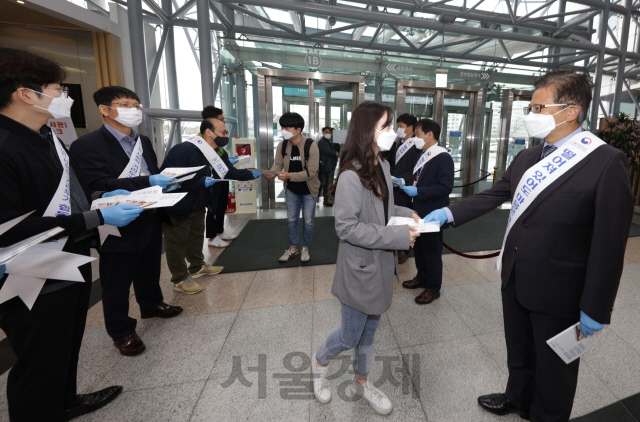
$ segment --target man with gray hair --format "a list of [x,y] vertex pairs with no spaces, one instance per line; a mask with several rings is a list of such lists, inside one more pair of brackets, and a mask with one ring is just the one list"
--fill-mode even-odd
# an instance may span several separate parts
[[579,334],[587,338],[609,324],[623,268],[624,255],[633,211],[628,159],[624,153],[608,145],[591,133],[582,129],[592,97],[590,83],[586,76],[572,71],[558,71],[539,77],[530,105],[526,108],[524,122],[530,136],[546,140],[543,144],[524,150],[517,155],[500,180],[490,189],[428,215],[425,220],[458,226],[486,214],[506,201],[511,201],[512,206],[501,253],[495,268],[502,269],[502,297],[509,377],[505,392],[478,397],[479,406],[499,416],[514,413],[533,421],[557,422],[569,420],[577,385],[579,358],[565,363],[546,342],[579,322]]

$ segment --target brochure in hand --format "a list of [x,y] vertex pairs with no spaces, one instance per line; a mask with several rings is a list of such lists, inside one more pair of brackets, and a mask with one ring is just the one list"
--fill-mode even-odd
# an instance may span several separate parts
[[440,224],[437,222],[431,222],[425,223],[422,218],[418,224],[413,218],[411,218],[394,216],[389,219],[387,226],[398,225],[408,225],[415,228],[418,232],[422,233],[439,232],[440,230]]
[[188,194],[186,193],[173,193],[163,194],[160,186],[154,186],[153,187],[132,192],[130,195],[118,195],[106,198],[100,198],[93,201],[91,205],[91,210],[107,208],[115,205],[124,204],[136,205],[147,209],[165,207],[170,207],[176,204]]
[[580,323],[576,323],[564,331],[548,340],[547,343],[558,355],[565,363],[569,364],[580,357],[593,346],[596,342],[603,334],[604,330],[598,331],[593,335],[588,337],[584,337],[580,329]]
[[[4,264],[30,248],[45,241],[46,240],[64,231],[64,229],[60,227],[56,227],[54,228],[24,240],[5,248],[0,249],[0,265]],[[34,212],[33,211],[21,216],[0,225],[0,236],[16,225]]]

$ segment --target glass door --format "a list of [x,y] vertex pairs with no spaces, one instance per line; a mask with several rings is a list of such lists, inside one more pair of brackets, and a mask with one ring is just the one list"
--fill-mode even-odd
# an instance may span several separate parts
[[524,114],[524,108],[528,106],[531,100],[532,92],[512,89],[505,92],[502,104],[500,120],[500,137],[497,150],[497,155],[498,179],[504,172],[519,152],[527,148],[537,145],[540,141],[529,137],[523,122]]

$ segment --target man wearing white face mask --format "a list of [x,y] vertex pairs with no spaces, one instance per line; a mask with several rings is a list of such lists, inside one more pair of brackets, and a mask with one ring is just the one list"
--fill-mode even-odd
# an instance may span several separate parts
[[[52,117],[69,117],[72,101],[60,84],[66,77],[67,71],[55,62],[22,50],[0,48],[0,177],[4,181],[0,193],[0,224],[33,211],[28,218],[0,237],[0,247],[5,247],[58,226],[65,229],[57,243],[65,252],[89,256],[92,238],[97,237],[96,228],[104,223],[121,227],[136,219],[142,211],[141,207],[123,204],[99,210],[89,210],[92,199],[127,193],[123,191],[108,192],[87,190],[79,168],[62,143],[45,123]],[[7,392],[9,418],[11,422],[56,421],[67,420],[96,410],[113,400],[122,390],[122,386],[114,386],[89,394],[77,395],[77,375],[78,359],[83,337],[92,284],[91,265],[87,264],[78,268],[85,282],[51,279],[45,280],[30,310],[18,296],[0,304],[0,328],[5,332],[17,359],[8,377]],[[16,283],[38,285],[39,278],[20,278],[12,273],[10,264],[7,273],[0,280],[0,290]]]
[[566,364],[545,342],[577,323],[584,336],[589,336],[610,322],[623,267],[624,257],[633,210],[627,155],[581,129],[592,99],[591,84],[586,76],[572,71],[557,71],[538,78],[530,105],[526,107],[524,123],[530,136],[545,139],[544,144],[524,150],[517,155],[500,180],[490,189],[428,215],[424,220],[460,225],[486,214],[506,201],[513,201],[501,252],[495,268],[502,269],[502,297],[509,376],[505,392],[478,397],[479,405],[489,412],[500,415],[515,413],[533,421],[557,422],[569,420],[577,384],[579,359]]
[[[103,243],[100,261],[100,277],[106,330],[121,354],[125,356],[135,356],[147,349],[135,330],[137,321],[129,316],[129,291],[133,282],[136,300],[140,307],[142,318],[169,318],[179,315],[182,311],[181,307],[169,305],[163,302],[163,295],[159,285],[162,241],[161,217],[165,217],[164,211],[145,210],[137,222],[120,231],[120,237],[109,235]],[[134,129],[142,122],[142,112],[138,96],[126,87],[110,86],[99,89],[94,94],[94,100],[105,120],[105,124],[98,130],[81,137],[71,145],[71,155],[79,164],[84,180],[91,189],[121,189],[133,191],[155,186],[165,187],[174,179],[161,175],[151,141],[146,136],[138,134]]]
[[338,152],[334,150],[333,137],[333,129],[329,127],[324,127],[322,130],[323,136],[319,139],[317,144],[320,152],[321,166],[319,176],[320,174],[321,187],[324,199],[323,204],[327,206],[332,206],[333,202],[329,192],[330,188],[333,183],[335,170],[339,156]]
[[[302,208],[303,222],[303,233],[301,261],[306,262],[310,260],[309,250],[313,236],[316,199],[319,193],[320,181],[318,176],[319,164],[319,150],[317,145],[310,139],[301,135],[305,123],[303,118],[297,113],[288,112],[283,114],[279,120],[284,140],[278,145],[271,170],[278,171],[278,179],[284,182],[284,187],[286,191],[286,202],[288,222],[289,247],[279,259],[281,263],[286,262],[299,254],[299,225],[300,211]],[[266,179],[272,179],[273,175],[265,174]]]

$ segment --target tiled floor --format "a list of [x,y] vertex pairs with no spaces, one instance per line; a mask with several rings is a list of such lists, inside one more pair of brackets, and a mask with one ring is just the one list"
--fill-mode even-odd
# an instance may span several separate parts
[[[377,332],[370,378],[378,382],[394,403],[394,412],[386,418],[376,414],[361,400],[355,403],[342,399],[345,383],[349,378],[349,355],[331,362],[333,401],[324,406],[316,402],[306,385],[310,357],[326,336],[340,325],[339,303],[330,292],[335,265],[227,274],[197,279],[206,290],[190,297],[172,292],[169,273],[164,261],[161,280],[166,301],[186,308],[182,316],[169,320],[147,320],[139,322],[138,332],[147,345],[147,351],[137,358],[120,357],[105,332],[100,302],[90,310],[79,367],[79,391],[88,392],[115,384],[123,384],[125,392],[112,404],[78,421],[329,421],[520,421],[518,417],[496,417],[482,411],[475,402],[479,394],[503,391],[507,377],[499,277],[492,272],[493,260],[471,260],[445,254],[442,297],[429,306],[418,306],[412,301],[419,291],[407,291],[396,281],[391,309],[383,315]],[[605,336],[582,361],[573,417],[581,416],[640,392],[640,330],[636,329],[640,314],[640,238],[631,238],[627,246],[626,263],[611,326]],[[227,220],[229,232],[239,232],[250,218],[282,218],[282,209],[255,216],[231,215]],[[401,267],[401,281],[412,277],[415,270],[412,258]],[[5,394],[0,394],[0,421],[7,421]],[[204,247],[208,262],[213,262],[222,250]],[[140,317],[134,296],[131,297],[131,316]],[[6,386],[7,372],[0,377],[0,390]],[[325,215],[331,215],[331,209],[318,208]]]

